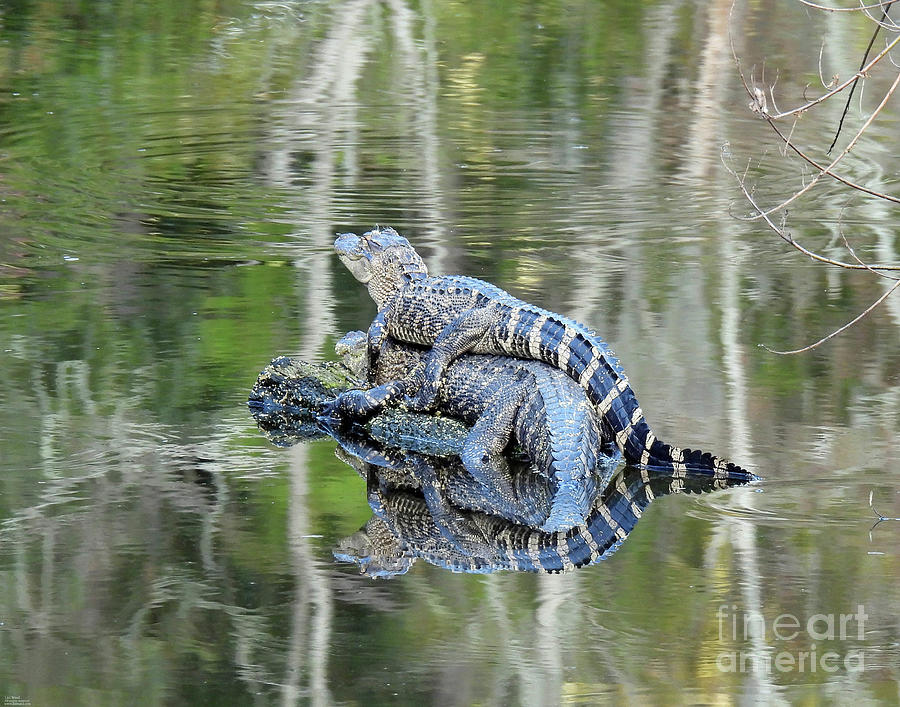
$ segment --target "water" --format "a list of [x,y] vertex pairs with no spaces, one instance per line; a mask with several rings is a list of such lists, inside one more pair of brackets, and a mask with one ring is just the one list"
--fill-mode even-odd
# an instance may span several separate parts
[[[866,273],[844,273],[811,263],[759,226],[736,219],[748,210],[720,158],[723,143],[741,170],[751,156],[760,196],[770,201],[801,183],[799,167],[762,145],[766,127],[751,115],[731,62],[727,32],[730,3],[413,3],[360,1],[337,3],[109,3],[93,6],[21,3],[3,10],[0,32],[0,514],[0,692],[7,704],[366,703],[827,702],[899,702],[897,521],[876,522],[868,500],[885,516],[900,516],[896,460],[900,419],[899,300],[891,300],[855,328],[802,357],[774,357],[757,344],[788,349],[810,343],[858,314],[890,286]],[[364,230],[376,223],[393,225],[417,244],[434,272],[473,274],[595,327],[620,356],[650,422],[662,438],[726,455],[766,477],[761,486],[658,499],[616,555],[601,564],[562,576],[453,574],[423,562],[391,581],[374,581],[333,559],[332,550],[370,518],[363,481],[322,440],[283,451],[263,439],[246,411],[245,398],[260,369],[277,353],[326,360],[341,333],[366,326],[375,308],[329,250],[335,231]],[[820,40],[826,38],[823,73],[852,74],[870,30],[782,4],[736,9],[736,47],[749,66],[781,67],[779,87],[796,98],[816,76]],[[841,228],[865,258],[898,262],[891,207],[854,199],[830,183],[790,210],[792,234],[816,249],[845,258]],[[894,109],[845,168],[853,178],[896,193],[898,122]],[[840,105],[803,119],[798,140],[833,130]],[[886,79],[873,75],[863,101],[874,102]],[[739,663],[741,655],[772,660],[770,671]]]

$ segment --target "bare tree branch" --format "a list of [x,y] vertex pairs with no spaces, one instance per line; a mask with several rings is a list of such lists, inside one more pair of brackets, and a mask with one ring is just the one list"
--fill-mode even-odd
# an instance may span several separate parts
[[872,539],[871,533],[881,522],[888,521],[900,521],[900,517],[891,517],[881,514],[874,506],[873,502],[874,490],[870,490],[869,499],[869,506],[877,518],[877,519],[870,529],[869,534],[870,542]]
[[892,5],[899,0],[889,0],[869,5],[863,5],[847,8],[838,8],[822,5],[805,0],[797,0],[802,4],[812,9],[834,13],[852,13],[863,12],[867,10],[881,9]]
[[851,327],[869,314],[889,296],[900,287],[900,279],[896,283],[864,311],[852,320],[814,343],[798,349],[785,351],[776,350],[772,349],[764,344],[759,344],[759,347],[764,349],[770,353],[782,355],[791,355],[806,352],[812,350]]
[[860,259],[853,248],[850,244],[843,229],[843,213],[846,206],[842,208],[838,226],[840,236],[845,246],[855,261],[877,276],[893,281],[900,280],[900,278],[875,269],[872,265],[866,263]]
[[[825,154],[830,153],[840,136],[849,107],[858,86],[861,99],[866,79],[870,71],[887,57],[890,65],[900,69],[889,54],[900,42],[900,26],[889,18],[888,11],[896,0],[851,8],[829,8],[807,0],[799,0],[807,8],[831,12],[861,12],[876,26],[862,57],[859,70],[847,80],[839,84],[836,76],[830,84],[826,84],[822,70],[823,45],[818,57],[818,72],[821,83],[827,90],[817,98],[807,101],[804,88],[804,104],[788,111],[780,111],[777,107],[774,82],[767,87],[763,73],[763,88],[756,86],[752,76],[748,83],[731,37],[732,54],[745,90],[750,98],[750,109],[764,119],[781,142],[781,154],[786,157],[788,149],[816,171],[808,180],[803,170],[801,187],[772,207],[765,207],[758,202],[747,180],[751,161],[741,175],[729,164],[723,152],[723,161],[726,169],[735,179],[754,214],[743,218],[749,221],[761,220],[784,241],[814,261],[849,270],[866,270],[877,276],[895,281],[879,298],[852,320],[810,345],[790,351],[778,351],[760,343],[766,351],[782,355],[797,354],[815,349],[865,318],[900,287],[900,278],[886,273],[890,271],[900,271],[900,264],[868,263],[858,256],[844,232],[842,208],[839,226],[840,236],[852,260],[847,261],[825,256],[799,243],[787,229],[787,207],[808,193],[827,176],[854,191],[894,204],[900,204],[900,197],[884,193],[850,180],[835,171],[835,167],[852,151],[880,116],[900,85],[900,71],[876,106],[838,156],[827,164],[822,164],[794,143],[794,133],[800,116],[850,87],[831,145]],[[875,57],[868,59],[881,28],[896,34]],[[794,118],[786,135],[777,122],[789,117]],[[876,19],[869,11],[879,9],[882,18]],[[781,211],[780,224],[772,217]]]
[[[773,119],[780,119],[789,116],[803,113],[839,93],[856,82],[858,79],[865,78],[869,72],[889,54],[900,42],[900,35],[888,43],[884,49],[849,79],[827,92],[801,106],[787,111],[770,114]],[[735,59],[740,70],[740,62],[735,53]],[[742,72],[741,76],[746,88],[747,84]],[[748,87],[748,93],[753,96],[752,92]]]
[[[826,153],[830,154],[838,139],[842,129],[844,121],[849,110],[853,95],[860,80],[856,79],[853,83],[842,113],[839,122],[834,138]],[[876,26],[860,64],[860,72],[864,66],[881,27],[880,21]],[[882,9],[882,23],[888,16],[889,4]]]
[[900,84],[900,72],[879,104],[844,149],[828,166],[821,168],[817,175],[801,189],[795,192],[792,196],[752,218],[755,220],[783,209],[813,188],[823,176],[832,174],[831,170],[852,150],[881,112],[886,104]]
[[[877,198],[894,203],[900,204],[900,197],[877,191],[868,187],[854,182],[844,177],[839,173],[833,171],[812,158],[803,151],[798,148],[790,139],[792,135],[785,135],[774,121],[767,116],[764,116],[772,129],[778,136],[795,154],[822,173],[827,174],[837,181],[853,189]],[[792,125],[792,133],[795,123],[795,121]]]
[[735,179],[745,198],[759,217],[765,222],[768,227],[787,243],[811,259],[834,266],[852,270],[891,271],[900,271],[900,264],[877,264],[853,263],[833,259],[810,250],[801,244],[781,225],[776,224],[771,217],[771,211],[765,211],[756,201],[746,182],[747,171],[740,175],[729,165],[723,153],[723,163],[726,169]]

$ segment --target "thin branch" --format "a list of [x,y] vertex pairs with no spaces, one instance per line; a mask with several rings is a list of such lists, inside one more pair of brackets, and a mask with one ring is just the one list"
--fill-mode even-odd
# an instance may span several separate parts
[[[853,189],[880,199],[895,203],[900,204],[900,197],[877,191],[868,187],[851,181],[840,174],[831,170],[812,158],[790,141],[790,135],[786,136],[781,130],[777,124],[767,116],[764,116],[772,129],[785,144],[797,155],[819,171],[827,174],[837,181]],[[792,123],[792,135],[795,123]]]
[[[900,43],[900,35],[886,45],[884,49],[859,71],[850,78],[829,91],[810,101],[801,106],[785,112],[770,114],[773,119],[780,119],[792,115],[802,113],[819,104],[853,84],[857,79],[862,78]],[[746,90],[752,100],[753,94],[747,83],[741,67],[740,61],[736,54],[732,38],[732,52]]]
[[899,0],[889,0],[869,5],[864,5],[848,8],[838,8],[821,5],[805,0],[797,0],[802,4],[810,8],[822,11],[837,13],[847,13],[862,12],[867,10],[878,9],[890,6]]
[[776,78],[774,82],[769,86],[769,94],[772,102],[772,106],[776,113],[781,113],[777,105],[774,92],[774,89],[777,83],[780,74],[776,74]]
[[[845,118],[849,110],[853,95],[860,79],[855,79],[850,91],[842,113],[839,122],[834,138],[825,154],[830,154],[836,143],[842,130]],[[881,28],[881,22],[877,23],[860,63],[860,72],[862,70],[870,53],[876,39]],[[889,6],[885,6],[882,11],[882,23],[888,15]]]
[[759,344],[759,347],[771,353],[781,355],[791,355],[806,352],[812,350],[851,327],[869,314],[889,296],[900,287],[900,279],[897,282],[863,312],[852,320],[826,336],[814,343],[799,349],[784,351],[774,350],[764,344]]
[[793,134],[799,122],[800,118],[798,115],[791,123],[791,128],[790,132],[786,137],[784,141],[784,145],[781,151],[782,158],[787,156],[787,148],[796,149],[792,141]]
[[900,84],[900,74],[898,74],[891,86],[880,103],[840,154],[805,186],[790,197],[779,204],[754,217],[754,221],[784,208],[807,192],[826,174],[830,174],[833,167],[839,163],[855,146],[874,120],[879,114]]
[[838,228],[839,234],[846,248],[850,253],[854,260],[861,265],[867,270],[880,277],[894,281],[900,280],[899,278],[877,270],[860,259],[853,248],[850,244],[843,230],[843,215],[847,205],[845,205],[841,210],[838,222]]
[[[858,256],[844,233],[842,207],[838,225],[838,232],[854,263],[825,256],[810,250],[796,241],[787,229],[787,207],[812,189],[826,175],[856,191],[894,203],[900,203],[900,199],[854,183],[834,172],[834,168],[850,153],[880,115],[900,84],[899,73],[878,104],[839,155],[827,165],[820,164],[792,142],[799,117],[806,111],[849,87],[851,87],[832,142],[826,154],[830,154],[841,134],[853,95],[862,96],[862,91],[856,92],[857,86],[872,68],[886,57],[894,65],[890,52],[900,41],[900,35],[885,43],[885,47],[873,58],[869,58],[880,28],[885,27],[891,31],[897,24],[887,25],[888,11],[895,0],[867,7],[853,8],[857,12],[861,11],[877,25],[861,60],[859,70],[846,81],[836,86],[837,76],[831,83],[832,88],[814,100],[806,100],[808,85],[804,91],[805,104],[792,110],[783,112],[777,108],[773,84],[767,87],[763,76],[763,88],[757,87],[753,79],[748,83],[734,45],[734,37],[729,32],[732,54],[745,90],[751,99],[750,108],[764,118],[783,144],[782,154],[786,156],[788,147],[817,172],[810,179],[806,180],[805,167],[801,188],[774,207],[764,209],[757,202],[746,181],[751,161],[740,177],[722,156],[725,168],[736,180],[743,194],[755,213],[744,220],[761,220],[785,242],[815,261],[850,270],[865,270],[895,282],[879,298],[853,319],[816,342],[804,347],[788,351],[778,351],[760,343],[761,348],[778,355],[790,355],[806,352],[816,348],[850,328],[867,316],[900,287],[900,279],[880,271],[900,271],[900,265],[867,264]],[[775,122],[791,115],[795,116],[787,136]],[[819,53],[818,67],[820,82],[827,88],[822,71],[823,45]],[[806,0],[800,0],[809,7],[830,11],[836,9],[822,7]],[[867,10],[877,8],[881,11],[881,20],[876,20]],[[781,212],[780,225],[773,220],[773,213]]]
[[[878,20],[872,15],[869,8],[862,11],[868,19],[879,27],[891,32],[895,31],[898,27],[895,21],[883,12],[882,18]],[[889,5],[888,7],[885,9],[889,9]]]
[[[823,89],[828,90],[830,86],[826,84],[824,78],[822,71],[822,60],[824,52],[825,42],[824,39],[820,45],[820,49],[818,57],[818,70],[820,81],[822,85]],[[804,89],[804,99],[806,99],[806,89]],[[808,83],[806,88],[810,87]]]
[[900,265],[878,264],[862,265],[855,263],[837,260],[821,255],[804,247],[789,234],[783,227],[776,224],[771,218],[770,213],[765,212],[757,203],[746,184],[746,170],[743,176],[737,174],[735,170],[728,165],[723,156],[723,163],[726,169],[736,180],[744,196],[753,209],[775,233],[787,243],[811,259],[831,265],[852,270],[875,270],[900,271]]
[[[792,113],[778,115],[769,113],[766,103],[765,93],[758,88],[752,88],[748,83],[742,67],[741,61],[737,55],[733,37],[729,30],[729,37],[732,56],[738,70],[742,84],[751,100],[750,109],[763,116],[769,125],[782,141],[787,145],[799,156],[822,173],[826,173],[833,178],[849,187],[872,196],[896,203],[900,203],[900,199],[853,182],[829,169],[810,157],[791,142],[789,138],[782,132],[775,122],[778,118]],[[857,77],[853,78],[818,99],[807,102],[803,109],[813,106],[838,92],[855,81]],[[898,42],[899,37],[886,47],[885,51],[878,56],[884,54]],[[864,70],[869,70],[880,57],[876,57]],[[734,12],[734,4],[730,11]]]
[[870,490],[869,499],[869,506],[877,518],[876,521],[870,529],[870,533],[879,524],[884,521],[900,521],[900,517],[891,517],[885,516],[874,508],[873,501],[874,490]]

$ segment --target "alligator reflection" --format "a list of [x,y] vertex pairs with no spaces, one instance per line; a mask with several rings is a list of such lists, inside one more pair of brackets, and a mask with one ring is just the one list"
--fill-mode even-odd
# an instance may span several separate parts
[[467,428],[449,419],[389,411],[367,423],[334,428],[314,421],[315,413],[334,393],[335,389],[351,383],[344,368],[336,365],[316,366],[283,358],[277,359],[261,374],[249,403],[262,430],[276,443],[285,445],[328,434],[338,442],[337,456],[357,471],[367,482],[367,500],[374,514],[362,529],[339,542],[333,553],[338,560],[357,564],[364,575],[387,578],[407,572],[418,559],[455,572],[484,573],[499,571],[562,572],[599,562],[614,552],[626,539],[653,498],[672,493],[701,493],[748,483],[745,476],[718,478],[709,474],[674,474],[621,465],[620,456],[602,457],[597,465],[589,509],[583,518],[574,519],[568,529],[549,532],[538,529],[552,511],[558,490],[545,475],[538,474],[523,460],[511,460],[507,479],[500,486],[485,484],[472,477],[454,455]]
[[[340,542],[334,553],[337,559],[358,564],[362,573],[374,577],[387,577],[405,573],[419,559],[456,572],[485,573],[506,570],[546,573],[563,572],[599,562],[613,553],[626,540],[652,499],[672,493],[700,493],[747,483],[743,480],[717,479],[709,475],[690,474],[681,477],[624,465],[596,497],[584,522],[566,531],[545,532],[504,516],[503,509],[491,509],[491,500],[465,494],[479,489],[466,482],[466,472],[457,464],[418,455],[406,455],[402,462],[370,453],[359,456],[360,447],[350,450],[345,445],[339,455],[367,480],[368,501],[374,515],[361,530]],[[525,469],[518,472],[523,486],[543,478]]]

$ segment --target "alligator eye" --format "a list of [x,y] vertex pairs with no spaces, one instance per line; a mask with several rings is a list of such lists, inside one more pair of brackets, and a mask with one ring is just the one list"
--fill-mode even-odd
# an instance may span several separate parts
[[490,460],[490,457],[486,454],[484,454],[481,460],[483,464],[487,464]]

